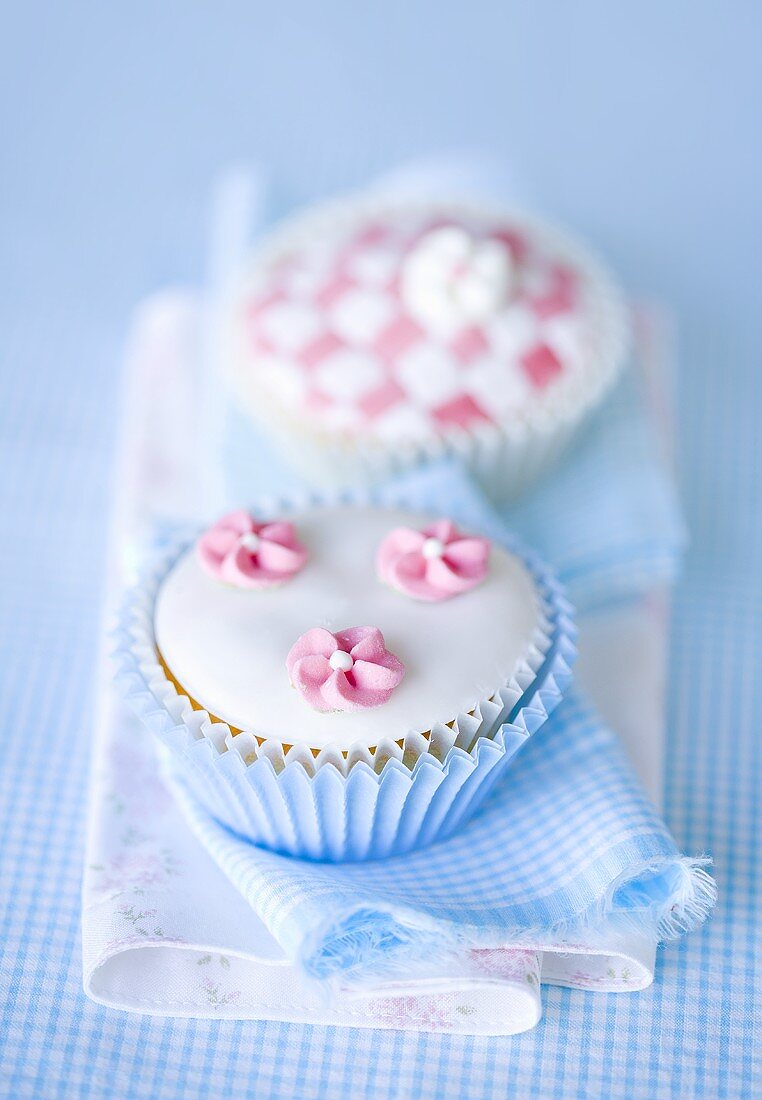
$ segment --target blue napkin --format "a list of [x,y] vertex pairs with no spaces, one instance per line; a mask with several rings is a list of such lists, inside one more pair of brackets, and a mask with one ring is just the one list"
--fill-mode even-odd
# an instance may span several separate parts
[[[360,864],[314,864],[260,850],[221,827],[188,798],[179,779],[171,780],[192,827],[289,956],[313,976],[363,982],[424,968],[432,950],[455,957],[466,948],[508,944],[593,943],[614,931],[633,931],[654,941],[681,934],[703,920],[714,901],[715,888],[703,861],[684,858],[635,778],[614,737],[580,694],[572,693],[534,737],[476,817],[453,838],[406,856]],[[674,576],[684,535],[670,482],[659,461],[632,380],[616,396],[610,416],[599,420],[562,467],[529,500],[504,513],[503,519],[557,567],[586,606],[630,595]],[[459,516],[481,516],[490,506],[458,464],[447,462],[408,475],[405,491],[422,505],[449,500]]]
[[704,869],[704,861],[684,858],[640,787],[617,742],[580,695],[572,694],[532,739],[478,814],[453,838],[406,855],[364,863],[334,864],[312,863],[270,853],[247,844],[199,810],[175,779],[174,786],[192,827],[289,956],[314,977],[372,981],[423,971],[430,965],[431,951],[456,957],[466,949],[507,945],[592,944],[613,932],[635,932],[655,941],[680,935],[702,921],[715,899],[714,883]]

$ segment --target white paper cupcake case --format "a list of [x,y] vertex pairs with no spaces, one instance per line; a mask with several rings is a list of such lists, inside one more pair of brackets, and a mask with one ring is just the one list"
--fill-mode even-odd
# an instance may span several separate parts
[[[415,733],[407,735],[401,748],[392,737],[382,741],[372,750],[356,744],[346,754],[329,745],[316,756],[294,736],[290,749],[274,739],[261,743],[249,732],[233,735],[227,724],[211,721],[206,711],[193,709],[187,697],[178,693],[159,663],[154,637],[153,614],[156,593],[168,569],[193,538],[178,536],[154,555],[138,587],[128,595],[116,631],[117,679],[127,700],[163,747],[162,760],[172,782],[182,784],[185,794],[226,827],[255,844],[295,856],[317,860],[340,861],[380,858],[408,851],[448,836],[474,812],[529,737],[541,726],[560,701],[571,677],[576,635],[571,608],[551,571],[532,553],[517,546],[501,532],[483,531],[521,558],[535,581],[539,603],[538,623],[531,646],[507,685],[450,725],[434,725],[429,738]],[[258,515],[283,515],[297,507],[336,502],[313,496],[257,508]],[[374,493],[343,494],[342,501],[359,504],[380,502]],[[397,496],[400,506],[411,503]]]
[[291,465],[312,485],[333,490],[350,482],[362,486],[377,484],[415,466],[448,455],[463,459],[488,494],[495,500],[513,500],[555,463],[589,415],[603,403],[626,363],[631,342],[629,313],[622,293],[604,265],[588,247],[569,234],[525,213],[502,209],[486,203],[400,199],[371,193],[331,201],[292,216],[263,239],[253,256],[253,271],[263,270],[295,248],[313,245],[323,232],[350,227],[367,218],[417,210],[436,216],[466,216],[507,220],[523,226],[584,274],[591,299],[598,351],[579,373],[569,374],[563,386],[553,387],[522,414],[492,425],[481,425],[478,431],[452,428],[445,435],[424,440],[364,440],[320,427],[310,418],[291,411],[265,388],[253,384],[234,316],[236,307],[233,303],[220,337],[221,354],[228,367],[233,386],[253,420],[276,442]]

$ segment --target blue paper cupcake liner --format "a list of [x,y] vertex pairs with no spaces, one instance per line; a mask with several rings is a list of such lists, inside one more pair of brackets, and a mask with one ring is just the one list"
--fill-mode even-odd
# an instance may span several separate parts
[[[274,740],[261,741],[246,731],[234,735],[227,725],[194,708],[165,675],[154,643],[153,616],[156,594],[166,573],[194,536],[177,535],[154,554],[139,585],[127,596],[116,632],[117,679],[129,703],[162,745],[162,762],[171,783],[182,785],[185,796],[222,824],[253,843],[297,857],[336,862],[381,858],[409,851],[450,835],[474,812],[525,743],[555,709],[571,679],[571,668],[576,652],[572,610],[551,570],[530,552],[518,546],[497,522],[490,524],[481,515],[477,528],[520,558],[533,578],[539,600],[538,626],[526,655],[505,687],[451,723],[434,725],[428,737],[411,732],[400,745],[390,736],[371,749],[358,744],[345,752],[329,745],[315,757],[295,733],[290,747]],[[281,515],[310,506],[344,503],[358,505],[383,504],[431,511],[431,503],[389,489],[327,497],[314,494],[259,504],[257,515]]]

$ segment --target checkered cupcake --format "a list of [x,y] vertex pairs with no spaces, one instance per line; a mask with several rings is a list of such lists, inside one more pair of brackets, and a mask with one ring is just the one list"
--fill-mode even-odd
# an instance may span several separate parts
[[628,339],[626,309],[608,272],[577,243],[537,222],[480,205],[365,197],[345,199],[306,211],[277,228],[257,251],[226,315],[223,343],[233,389],[247,413],[276,441],[311,484],[321,487],[373,483],[430,458],[450,453],[462,456],[493,498],[514,498],[551,463],[610,388],[624,362]]

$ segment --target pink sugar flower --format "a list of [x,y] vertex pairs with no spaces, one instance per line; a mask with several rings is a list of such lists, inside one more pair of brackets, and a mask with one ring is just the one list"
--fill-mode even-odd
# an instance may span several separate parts
[[245,510],[238,510],[225,516],[201,536],[197,544],[198,557],[205,570],[213,577],[236,587],[262,589],[283,583],[291,578],[303,568],[308,558],[307,552],[297,539],[293,525],[289,522],[279,521],[258,524]]
[[450,598],[473,588],[481,582],[487,574],[490,545],[488,539],[462,535],[452,522],[442,518],[420,531],[409,528],[396,528],[389,533],[379,547],[376,562],[378,575],[384,582],[403,593],[416,599],[433,602]]
[[320,712],[351,711],[379,706],[386,702],[403,678],[405,670],[402,662],[386,649],[383,635],[377,627],[350,627],[335,633],[320,627],[312,628],[300,636],[287,655],[286,666],[292,683],[311,707]]

